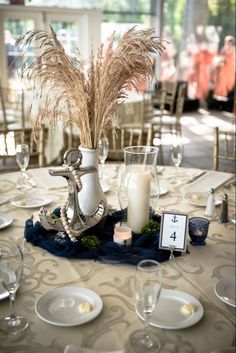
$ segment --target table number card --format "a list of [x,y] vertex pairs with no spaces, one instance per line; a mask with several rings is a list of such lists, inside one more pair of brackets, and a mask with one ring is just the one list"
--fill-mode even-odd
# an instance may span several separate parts
[[173,249],[177,251],[186,252],[186,240],[188,225],[188,218],[187,214],[179,213],[173,213],[165,211],[163,213],[162,211],[161,226],[159,242],[159,249]]

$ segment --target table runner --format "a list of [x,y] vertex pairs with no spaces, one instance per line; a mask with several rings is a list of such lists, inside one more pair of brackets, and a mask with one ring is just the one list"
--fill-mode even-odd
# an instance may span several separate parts
[[[28,219],[25,224],[24,235],[27,241],[46,250],[54,255],[68,258],[85,259],[91,259],[109,263],[121,263],[135,265],[140,261],[147,258],[162,262],[168,260],[170,255],[170,251],[164,250],[158,248],[159,236],[159,232],[153,232],[145,234],[137,234],[133,233],[132,238],[132,246],[122,246],[113,242],[114,225],[120,221],[122,216],[121,211],[115,211],[112,215],[108,215],[106,219],[103,227],[99,226],[92,227],[85,231],[84,235],[95,235],[102,242],[98,247],[90,249],[87,248],[79,241],[73,243],[65,232],[63,237],[54,230],[45,230],[39,222],[34,223],[32,219]],[[160,223],[160,215],[154,215],[153,220]],[[58,214],[58,209],[55,209],[53,213]],[[177,251],[176,256],[181,255]]]

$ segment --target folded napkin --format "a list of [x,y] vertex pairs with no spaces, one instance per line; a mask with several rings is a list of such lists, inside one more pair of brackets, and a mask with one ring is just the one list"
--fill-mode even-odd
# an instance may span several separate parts
[[193,182],[192,183],[185,186],[185,191],[198,192],[209,192],[211,188],[212,188],[216,189],[222,185],[227,181],[234,177],[234,174],[227,173],[221,172],[209,171],[203,175]]
[[67,345],[64,351],[64,353],[126,353],[122,350],[116,351],[99,351],[88,348],[80,347],[73,345]]

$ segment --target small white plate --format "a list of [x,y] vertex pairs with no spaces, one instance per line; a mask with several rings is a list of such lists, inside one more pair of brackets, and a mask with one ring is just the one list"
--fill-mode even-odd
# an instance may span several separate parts
[[[189,327],[195,324],[200,321],[203,316],[204,312],[203,308],[200,302],[194,297],[184,292],[173,290],[162,289],[159,299],[151,317],[150,324],[153,326],[166,329],[181,329]],[[195,312],[189,315],[184,315],[181,311],[181,306],[184,304],[195,304]],[[136,307],[137,314],[143,319],[142,315],[138,312]]]
[[52,202],[52,200],[48,195],[38,194],[26,194],[22,195],[19,195],[14,198],[11,200],[11,204],[19,208],[35,208],[47,205]]
[[236,213],[233,213],[230,217],[232,223],[235,224],[236,224]]
[[[63,287],[61,288],[57,288],[50,291],[41,296],[36,303],[35,308],[36,313],[39,317],[39,318],[48,323],[59,326],[75,326],[83,324],[88,322],[92,320],[99,315],[102,309],[103,305],[102,299],[99,295],[92,291],[88,289],[80,287]],[[82,303],[90,303],[92,306],[92,310],[87,313],[80,313],[78,305]]]
[[10,197],[2,196],[0,196],[0,205],[1,205],[9,201],[10,199]]
[[215,295],[216,293],[217,297],[225,303],[233,307],[236,307],[236,292],[235,294],[236,288],[236,278],[235,276],[231,276],[223,279],[216,283],[214,287]]
[[[205,192],[186,192],[183,197],[184,197],[184,201],[185,200],[189,203],[196,206],[206,207],[207,201],[209,194]],[[216,194],[215,199],[215,206],[216,206],[220,205],[222,201],[218,197]]]
[[0,213],[0,229],[1,229],[5,228],[11,224],[13,220],[8,214],[1,212]]
[[105,193],[109,191],[110,189],[110,187],[107,183],[100,181],[100,184],[103,192]]
[[169,191],[166,185],[165,185],[160,182],[160,196],[164,195]]

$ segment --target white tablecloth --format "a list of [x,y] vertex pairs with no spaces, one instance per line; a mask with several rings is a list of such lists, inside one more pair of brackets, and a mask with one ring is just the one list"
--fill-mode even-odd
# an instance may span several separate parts
[[[129,334],[143,325],[134,310],[134,280],[135,268],[131,266],[115,264],[108,264],[87,260],[73,260],[53,256],[43,249],[27,244],[25,250],[25,264],[23,280],[16,297],[16,311],[25,315],[30,323],[30,327],[24,334],[11,337],[0,332],[0,352],[8,353],[12,352],[31,353],[35,352],[46,353],[63,353],[66,345],[71,344],[106,351],[124,350],[130,352],[127,346]],[[187,352],[196,353],[209,353],[215,350],[219,351],[235,343],[235,309],[222,302],[214,292],[214,285],[221,279],[235,274],[235,225],[231,223],[227,224],[219,224],[217,218],[211,221],[206,245],[198,247],[188,245],[190,253],[186,253],[172,261],[168,261],[162,264],[164,272],[163,286],[168,289],[176,289],[190,294],[196,298],[202,303],[204,310],[204,315],[200,322],[188,328],[176,330],[171,330],[156,328],[150,328],[159,337],[162,347],[161,353]],[[35,313],[35,303],[39,296],[54,288],[64,286],[79,286],[88,288],[99,294],[103,301],[103,309],[100,315],[92,321],[84,325],[72,327],[58,327],[44,322]],[[183,198],[184,183],[177,188],[172,182],[174,172],[173,168],[166,168],[159,176],[161,181],[167,185],[169,191],[158,200],[157,213],[163,210],[187,212],[189,216],[203,216],[205,209],[187,203]],[[25,220],[30,217],[34,210],[17,208],[8,203],[0,205],[0,211],[5,212],[12,216],[13,222],[11,226],[0,230],[1,241],[13,240],[23,236]],[[12,197],[20,192],[15,189],[15,183],[18,173],[0,174],[0,195]],[[45,190],[37,178],[38,187],[30,192],[49,193],[53,200],[50,209],[61,205],[67,195],[65,189]],[[118,208],[117,193],[117,180],[110,177],[107,181],[110,187],[107,196],[111,205]],[[217,193],[227,192],[229,197],[229,210],[230,216],[235,210],[235,186],[221,186]],[[198,174],[200,170],[186,169],[180,168],[180,173],[185,181]],[[5,299],[0,302],[0,317],[9,314],[9,301]],[[220,205],[216,211],[220,213]]]

